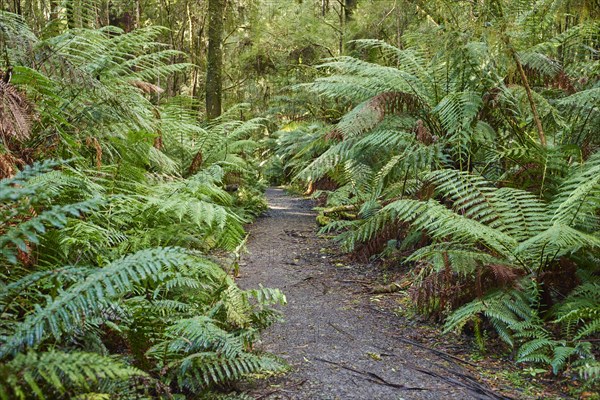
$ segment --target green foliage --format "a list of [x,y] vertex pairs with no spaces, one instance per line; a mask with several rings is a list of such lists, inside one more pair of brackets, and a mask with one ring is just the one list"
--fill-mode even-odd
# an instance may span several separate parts
[[[125,398],[135,393],[148,394],[148,389],[126,381],[136,376],[184,391],[204,391],[214,385],[241,378],[249,373],[284,370],[284,364],[268,355],[256,354],[249,349],[261,330],[279,319],[268,306],[275,303],[284,304],[286,299],[280,291],[270,289],[240,290],[220,265],[199,253],[179,247],[146,247],[166,239],[161,230],[178,223],[178,231],[169,231],[171,241],[191,248],[197,242],[206,251],[217,246],[224,248],[240,244],[243,238],[242,221],[233,210],[231,196],[217,186],[222,176],[221,167],[213,166],[185,180],[179,178],[165,182],[148,180],[146,190],[138,184],[112,187],[125,191],[107,196],[103,187],[86,182],[92,174],[80,179],[62,163],[43,162],[1,181],[4,199],[2,216],[9,227],[2,236],[3,252],[10,255],[4,261],[0,299],[3,315],[0,326],[2,344],[0,354],[6,366],[1,370],[4,398],[29,398],[27,386],[39,398],[71,397],[76,394],[108,394]],[[75,196],[100,198],[91,208],[67,202]],[[184,209],[171,199],[175,193],[190,196]],[[53,185],[48,185],[47,174],[52,177]],[[87,184],[87,190],[74,190]],[[187,223],[190,231],[183,230]]]
[[23,399],[35,397],[40,399],[51,398],[69,398],[78,393],[88,397],[101,396],[101,392],[94,392],[104,384],[110,382],[115,389],[120,387],[125,390],[133,388],[130,380],[146,377],[145,373],[135,368],[128,366],[114,358],[100,355],[95,353],[49,351],[47,352],[29,352],[19,354],[13,359],[1,367],[0,397],[4,399]]
[[[591,339],[598,333],[596,284],[599,219],[599,143],[597,139],[598,81],[589,40],[597,42],[597,23],[583,4],[579,6],[583,19],[571,21],[573,3],[549,1],[533,3],[500,1],[487,4],[463,3],[403,4],[406,8],[415,7],[414,16],[389,8],[378,17],[362,15],[357,20],[374,28],[397,20],[396,35],[383,40],[359,37],[350,44],[351,54],[327,59],[320,67],[323,76],[295,88],[325,98],[338,114],[312,112],[314,119],[277,132],[277,172],[295,183],[304,183],[319,201],[324,232],[337,232],[337,240],[348,250],[363,258],[375,257],[411,267],[415,283],[412,294],[419,310],[446,319],[446,332],[473,325],[476,333],[491,327],[515,351],[516,361],[549,364],[555,373],[571,368],[590,382],[597,378],[597,343]],[[376,13],[387,6],[366,2]]]
[[[5,397],[92,398],[143,396],[152,398],[201,392],[252,371],[281,369],[277,360],[249,351],[258,331],[278,319],[269,305],[285,300],[277,290],[242,291],[213,259],[228,250],[237,261],[244,245],[243,225],[264,209],[261,179],[305,185],[320,202],[325,232],[338,232],[341,244],[364,257],[378,256],[414,267],[416,302],[420,309],[445,318],[449,330],[475,323],[476,333],[491,324],[522,362],[546,362],[557,372],[570,367],[590,382],[600,376],[593,336],[598,334],[597,297],[599,174],[598,11],[592,2],[555,1],[425,2],[360,0],[352,10],[342,2],[290,2],[236,1],[227,16],[224,73],[226,103],[247,102],[208,124],[200,121],[202,107],[196,99],[202,97],[204,2],[173,1],[166,7],[136,2],[87,0],[55,3],[11,1],[0,15],[0,41],[6,66],[14,67],[12,77],[1,76],[0,176],[11,178],[0,182],[0,284],[2,361],[11,385],[0,388]],[[92,379],[76,358],[93,357],[115,374]],[[270,106],[268,114],[284,124],[274,137],[267,136],[275,122],[249,118],[248,111]],[[52,362],[72,356],[75,372],[60,369]],[[73,159],[68,162],[33,164],[46,158]],[[141,385],[127,385],[127,376],[147,380]],[[73,377],[60,387],[54,376]]]
[[[0,144],[0,234],[0,398],[166,398],[206,394],[214,388],[252,373],[272,373],[286,369],[284,363],[266,354],[259,354],[251,349],[261,330],[280,319],[272,304],[285,304],[285,296],[276,289],[241,290],[229,274],[229,258],[238,257],[245,244],[244,226],[265,207],[257,158],[266,120],[244,118],[245,106],[237,107],[210,124],[200,122],[196,102],[186,97],[173,97],[162,87],[173,75],[185,73],[192,65],[172,61],[183,54],[169,49],[158,40],[167,31],[154,25],[128,32],[115,27],[47,30],[38,38],[18,16],[1,13],[2,43],[15,72],[9,86],[32,103],[36,113],[29,135],[16,141],[11,137]],[[70,160],[31,162],[52,157]],[[182,345],[192,340],[195,346]]]

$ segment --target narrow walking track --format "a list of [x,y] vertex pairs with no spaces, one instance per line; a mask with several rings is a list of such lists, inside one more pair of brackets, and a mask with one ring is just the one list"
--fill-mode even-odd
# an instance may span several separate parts
[[468,372],[449,357],[406,343],[402,337],[405,321],[391,314],[378,312],[371,306],[363,287],[357,283],[352,268],[339,264],[330,242],[316,235],[315,215],[310,201],[289,196],[279,189],[268,189],[267,194],[270,210],[250,227],[249,254],[242,259],[240,285],[245,288],[262,286],[280,288],[287,295],[288,305],[283,308],[285,322],[274,326],[264,333],[261,348],[285,358],[293,370],[284,376],[249,384],[247,390],[257,398],[270,399],[497,399],[503,398],[477,383]]

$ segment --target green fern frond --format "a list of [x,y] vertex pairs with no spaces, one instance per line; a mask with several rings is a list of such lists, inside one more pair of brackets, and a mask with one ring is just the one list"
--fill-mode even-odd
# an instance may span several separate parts
[[528,362],[545,363],[552,364],[552,358],[548,354],[550,350],[556,348],[556,342],[545,337],[541,337],[527,342],[520,346],[517,356],[517,362]]
[[258,289],[251,289],[244,292],[245,295],[254,299],[262,306],[267,305],[272,305],[276,304],[283,305],[287,304],[286,296],[280,289],[265,288],[260,284]]
[[204,316],[181,320],[166,329],[166,336],[174,338],[168,342],[168,346],[162,343],[154,346],[149,353],[150,355],[155,354],[158,358],[166,349],[171,352],[182,353],[205,351],[212,351],[221,354],[226,358],[233,358],[238,356],[243,350],[243,344],[232,334],[218,327],[213,319]]
[[591,382],[596,382],[600,377],[600,361],[591,360],[593,361],[587,361],[581,365],[576,368],[580,376],[585,380]]
[[554,213],[552,220],[556,222],[571,224],[584,220],[593,216],[595,211],[600,209],[600,202],[598,199],[600,195],[600,156],[596,155],[591,156],[588,161],[579,167],[576,167],[570,177],[568,177],[560,188],[559,193],[550,205]]
[[103,306],[110,297],[114,297],[131,290],[133,285],[142,281],[148,279],[165,267],[171,267],[191,261],[182,249],[173,248],[143,250],[113,262],[109,265],[91,274],[82,282],[74,284],[54,298],[49,298],[44,307],[38,305],[32,313],[26,316],[24,320],[13,327],[10,334],[3,338],[0,353],[0,358],[15,353],[26,347],[36,347],[49,333],[58,339],[65,333],[82,324],[84,319],[101,312]]
[[104,381],[117,381],[126,382],[137,377],[146,377],[145,373],[135,368],[126,365],[116,358],[103,356],[94,353],[50,351],[46,352],[29,352],[25,354],[19,354],[13,359],[3,364],[0,368],[0,399],[22,399],[31,398],[31,394],[40,399],[46,399],[61,397],[67,398],[69,393],[89,391]]
[[82,213],[89,212],[97,208],[101,201],[100,198],[61,206],[54,206],[29,219],[24,222],[9,228],[0,238],[0,256],[6,259],[13,264],[17,262],[16,253],[16,248],[26,253],[29,251],[26,241],[37,244],[39,243],[38,236],[46,232],[46,226],[50,226],[54,228],[62,228],[67,224],[68,216],[80,217]]
[[518,53],[519,59],[523,65],[527,67],[537,71],[542,74],[548,76],[554,76],[559,73],[563,69],[559,62],[547,56],[546,54],[533,51],[524,51]]
[[486,300],[489,301],[492,296],[487,296],[486,299],[473,301],[455,311],[446,319],[444,327],[444,332],[447,333],[451,331],[455,331],[457,332],[461,331],[465,324],[478,315],[484,312],[488,307]]
[[564,369],[564,368],[568,361],[570,357],[576,353],[576,349],[574,347],[564,346],[555,346],[553,353],[553,358],[551,364],[554,374],[558,374],[560,370]]
[[243,353],[232,359],[227,359],[222,357],[215,353],[206,352],[193,354],[180,361],[170,364],[170,369],[178,369],[177,378],[177,384],[183,388],[198,391],[216,384],[220,384],[234,380],[238,380],[247,375],[259,372],[281,372],[285,370],[285,365],[273,357],[256,355]]

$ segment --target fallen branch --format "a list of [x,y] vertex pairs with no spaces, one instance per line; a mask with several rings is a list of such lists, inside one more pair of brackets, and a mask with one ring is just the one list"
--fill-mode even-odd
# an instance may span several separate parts
[[443,351],[429,347],[417,342],[407,339],[399,337],[394,338],[408,344],[430,351],[443,358],[448,359],[454,360],[468,365],[476,368],[479,367],[475,364]]
[[355,337],[349,333],[342,329],[334,325],[333,323],[329,322],[328,321],[328,325],[335,329],[337,331],[348,336],[349,337],[353,340],[355,340]]
[[487,398],[498,400],[513,400],[513,398],[502,395],[499,395],[477,382],[474,378],[467,375],[458,373],[455,371],[448,371],[466,380],[469,383],[461,382],[460,380],[445,376],[432,371],[419,368],[414,368],[414,370],[439,379],[449,383],[469,390],[482,395],[487,396]]
[[400,384],[392,383],[387,381],[383,378],[376,374],[372,372],[363,371],[350,367],[343,365],[343,364],[320,358],[316,357],[315,356],[315,360],[334,365],[346,370],[368,377],[367,380],[374,383],[387,386],[392,387],[403,390],[411,390],[415,391],[432,390],[428,388],[414,387],[410,387]]
[[[279,389],[273,390],[262,395],[256,398],[256,400],[258,400],[266,398],[276,393],[282,392],[287,392],[287,390],[281,388]],[[288,388],[292,388],[303,385],[303,384],[309,380],[305,379],[301,381],[288,386]]]
[[392,293],[400,291],[408,288],[412,283],[411,281],[405,280],[403,281],[396,281],[391,283],[387,285],[379,285],[371,287],[371,293],[378,294]]
[[[449,361],[454,360],[478,369],[478,365],[475,364],[448,353],[444,352],[440,350],[429,347],[417,342],[397,336],[395,336],[395,339],[402,342],[424,349],[432,352],[445,359]],[[380,313],[388,315],[388,313],[384,311],[377,309],[376,307],[370,306],[369,308]]]
[[320,210],[323,214],[327,214],[336,213],[344,211],[355,211],[356,209],[356,205],[339,205],[341,206],[337,206],[326,208],[324,208]]

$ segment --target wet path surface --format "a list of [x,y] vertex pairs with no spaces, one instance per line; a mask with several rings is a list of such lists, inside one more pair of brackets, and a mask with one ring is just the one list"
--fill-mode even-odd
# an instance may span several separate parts
[[339,256],[330,242],[316,235],[317,228],[311,202],[304,199],[291,197],[279,189],[268,189],[267,194],[270,209],[250,227],[249,254],[243,256],[238,283],[244,288],[263,286],[279,288],[287,295],[288,305],[283,308],[285,322],[274,325],[264,333],[259,348],[278,355],[287,361],[292,368],[291,372],[282,376],[247,384],[244,389],[258,399],[502,399],[474,380],[467,369],[445,355],[407,343],[405,333],[409,328],[406,321],[392,314],[378,311],[371,303],[353,268],[339,263]]

